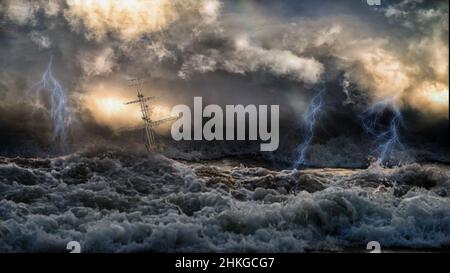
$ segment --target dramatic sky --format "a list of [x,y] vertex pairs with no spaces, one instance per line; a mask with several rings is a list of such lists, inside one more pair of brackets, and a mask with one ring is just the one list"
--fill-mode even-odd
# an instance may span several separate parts
[[41,0],[37,1],[3,0],[0,4],[0,107],[1,152],[6,154],[40,144],[50,143],[55,130],[51,115],[52,98],[49,92],[33,85],[41,79],[52,59],[52,73],[62,86],[58,96],[63,96],[63,122],[70,125],[69,138],[76,143],[91,137],[107,138],[118,129],[139,124],[139,113],[131,106],[123,106],[122,102],[135,98],[135,91],[126,85],[129,77],[145,78],[144,94],[160,96],[155,113],[163,118],[175,104],[192,104],[193,95],[203,96],[204,104],[279,104],[281,112],[281,133],[284,138],[297,139],[296,128],[312,97],[321,89],[325,89],[327,105],[320,123],[325,141],[341,136],[360,135],[361,129],[355,117],[377,102],[389,100],[405,115],[405,135],[448,134],[448,54],[448,1],[384,0],[380,7],[370,6],[363,0],[284,1],[154,0],[98,0]]

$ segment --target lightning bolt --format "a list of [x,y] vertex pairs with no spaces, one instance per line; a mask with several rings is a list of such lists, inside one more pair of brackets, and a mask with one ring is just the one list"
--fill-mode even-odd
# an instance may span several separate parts
[[[381,101],[374,104],[365,112],[360,115],[360,117],[364,131],[368,134],[374,136],[377,147],[375,151],[378,155],[378,161],[384,166],[395,148],[405,148],[400,138],[400,128],[403,124],[403,118],[401,112],[397,106],[394,98],[385,100]],[[383,122],[387,115],[389,119],[388,124],[383,124]]]
[[53,60],[51,56],[51,58],[47,68],[39,81],[34,84],[29,90],[39,96],[43,91],[50,99],[50,109],[48,109],[53,125],[53,133],[54,139],[58,139],[63,149],[66,147],[66,143],[67,137],[66,130],[72,119],[70,109],[68,105],[68,101],[66,91],[56,78],[53,76],[52,67]]
[[323,101],[322,97],[325,89],[323,89],[315,95],[311,100],[306,112],[302,116],[302,126],[304,130],[304,141],[298,146],[297,151],[297,158],[293,165],[293,168],[296,169],[301,166],[305,165],[305,159],[306,153],[313,140],[314,136],[314,130],[317,120],[318,115],[322,109]]

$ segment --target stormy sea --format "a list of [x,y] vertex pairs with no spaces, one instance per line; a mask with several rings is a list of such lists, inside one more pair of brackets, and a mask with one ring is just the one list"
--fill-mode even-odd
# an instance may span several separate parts
[[368,168],[326,168],[274,169],[256,159],[232,157],[206,161],[173,160],[159,153],[132,152],[120,149],[96,148],[61,156],[44,158],[0,157],[0,252],[67,252],[66,245],[69,241],[79,241],[83,252],[331,252],[365,252],[367,241],[378,241],[384,251],[444,251],[450,249],[450,165],[435,163],[408,163],[387,169],[374,161]]
[[260,1],[226,0],[38,0],[0,0],[0,253],[28,252],[124,252],[229,253],[370,252],[370,241],[379,244],[382,252],[450,252],[449,33],[449,2],[414,0],[301,0]]

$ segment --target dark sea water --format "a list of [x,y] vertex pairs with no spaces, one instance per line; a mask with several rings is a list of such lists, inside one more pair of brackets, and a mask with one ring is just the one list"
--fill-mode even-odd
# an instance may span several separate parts
[[242,159],[228,159],[200,162],[176,161],[157,154],[127,153],[116,150],[100,150],[77,153],[53,158],[0,158],[0,252],[64,252],[68,241],[79,241],[83,252],[189,251],[198,252],[247,252],[366,251],[367,241],[378,241],[383,249],[395,249],[403,251],[428,250],[445,250],[450,248],[450,166],[439,164],[410,164],[388,169],[375,164],[366,169],[334,169],[272,170]]

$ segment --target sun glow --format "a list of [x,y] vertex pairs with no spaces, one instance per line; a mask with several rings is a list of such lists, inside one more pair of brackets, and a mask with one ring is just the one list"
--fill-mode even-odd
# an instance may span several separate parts
[[421,110],[426,113],[437,115],[448,118],[449,102],[449,91],[448,86],[444,84],[438,83],[425,82],[417,88],[415,92],[412,95],[411,99],[416,108]]
[[[143,123],[141,110],[139,104],[125,104],[126,102],[133,101],[137,99],[135,91],[127,86],[119,86],[109,83],[101,83],[86,87],[86,94],[84,94],[79,98],[81,102],[87,109],[97,123],[115,130],[125,130],[138,127],[144,124]],[[150,118],[155,121],[171,117],[171,107],[162,103],[160,99],[148,102]],[[156,129],[162,132],[166,129],[166,123]]]
[[425,100],[432,104],[432,106],[438,107],[447,106],[448,108],[449,98],[449,91],[448,86],[438,83],[437,83],[426,82],[421,85],[419,89],[420,91],[420,96]]
[[114,98],[111,97],[103,99],[98,99],[97,103],[100,109],[104,109],[106,115],[109,117],[113,116],[115,114],[126,111],[125,110],[125,106],[121,100],[117,98]]
[[441,90],[431,90],[426,93],[426,96],[429,101],[435,104],[443,105],[447,105],[449,100],[449,90],[447,89],[443,89]]
[[85,87],[86,93],[85,93],[79,97],[80,101],[89,112],[97,123],[115,129],[119,129],[125,127],[131,127],[140,125],[142,121],[140,113],[139,105],[134,104],[130,105],[124,105],[125,102],[135,99],[135,94],[126,89],[121,89],[126,87],[119,87],[112,84],[102,83],[88,86]]
[[139,125],[141,121],[141,117],[139,107],[136,105],[125,105],[124,102],[131,99],[124,96],[114,95],[94,94],[90,96],[90,100],[94,102],[87,105],[94,117],[98,122],[114,129],[117,129],[125,127],[130,127]]

